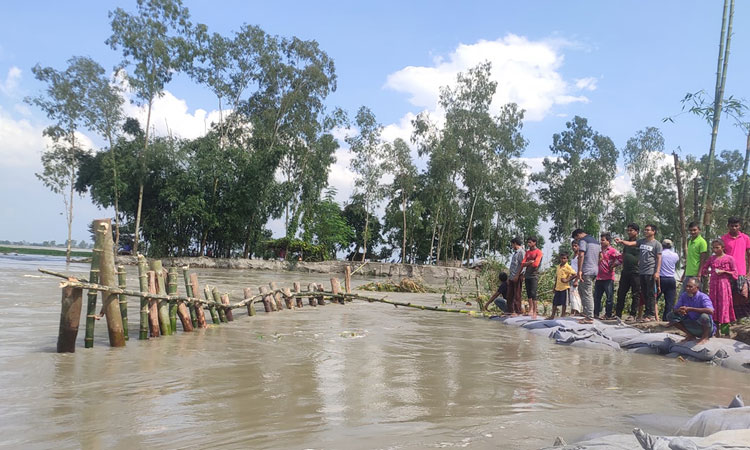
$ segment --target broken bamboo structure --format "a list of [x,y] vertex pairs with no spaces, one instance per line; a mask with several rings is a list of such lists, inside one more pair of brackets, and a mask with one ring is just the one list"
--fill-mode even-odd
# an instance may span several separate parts
[[[158,317],[158,321],[161,335],[171,335],[171,326],[169,316],[169,311],[168,302],[160,300],[157,300],[156,304]],[[158,294],[166,294],[166,285],[164,277],[162,261],[160,260],[152,260],[150,263],[151,270],[155,272],[156,278],[156,288]]]
[[[195,307],[197,326],[199,328],[207,328],[208,326],[205,317],[204,311],[202,307]],[[192,293],[192,297],[198,298],[200,290],[197,275],[198,274],[192,273],[189,276],[191,289]]]
[[57,345],[57,353],[71,352],[75,352],[75,342],[77,338],[81,312],[82,308],[82,294],[83,290],[80,288],[66,287],[62,289],[62,305],[58,338]]
[[[148,303],[149,307],[148,314],[150,337],[158,337],[161,335],[158,315],[158,300],[154,298],[149,298]],[[158,295],[158,291],[156,277],[156,273],[153,271],[148,271],[148,292],[154,295]]]
[[[174,301],[176,308],[176,314],[180,321],[182,326],[183,332],[192,332],[194,328],[191,316],[187,305],[181,300]],[[176,267],[171,267],[168,272],[169,290],[168,295],[173,296],[177,294],[177,281],[178,275]],[[176,320],[173,328],[176,330]]]
[[[147,340],[149,331],[148,322],[149,304],[149,300],[145,298],[140,298],[140,311],[139,334],[139,340]],[[146,261],[143,255],[139,254],[137,257],[138,262],[137,263],[138,268],[139,286],[141,292],[149,292],[149,287]]]
[[[96,315],[96,307],[98,292],[89,290],[87,294],[87,310],[86,321],[85,344],[85,348],[92,348],[94,344],[94,334]],[[99,283],[99,268],[102,254],[104,249],[101,243],[99,235],[95,234],[95,245],[92,254],[92,258],[89,279],[91,283]]]
[[[167,272],[167,293],[171,295],[177,293],[177,277],[176,268],[170,268]],[[177,327],[177,301],[169,301],[168,305],[170,322],[170,326],[171,334],[175,334]]]
[[[114,248],[110,219],[100,219],[94,221],[94,229],[103,250],[101,257],[99,278],[102,284],[108,286],[114,286],[117,282],[115,275]],[[117,299],[117,295],[110,292],[103,292],[102,297],[103,310],[105,313],[108,331],[110,346],[115,347],[121,347],[125,346],[125,341],[122,317]]]
[[[215,305],[210,303],[209,310],[213,324],[220,324],[221,321]],[[204,296],[207,301],[211,301],[213,298],[211,287],[207,285],[204,289]]]
[[[129,340],[128,329],[127,302],[127,297],[120,294],[118,297],[120,310],[122,319],[122,324],[124,333],[125,341]],[[124,266],[118,264],[117,269],[118,284],[119,288],[124,289],[126,288],[126,274]]]
[[248,316],[252,316],[251,317],[256,315],[256,311],[253,303],[251,299],[252,299],[252,289],[248,287],[243,289],[243,294],[244,300],[247,301],[247,308]]

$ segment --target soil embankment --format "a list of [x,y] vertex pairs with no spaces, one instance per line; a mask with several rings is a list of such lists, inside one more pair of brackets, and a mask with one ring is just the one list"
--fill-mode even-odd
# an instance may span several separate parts
[[[199,268],[234,269],[280,271],[295,271],[307,273],[339,274],[343,276],[346,266],[350,266],[354,275],[370,277],[387,277],[396,279],[409,278],[420,279],[429,284],[442,284],[446,281],[456,282],[469,281],[477,277],[479,271],[472,269],[455,267],[373,262],[334,261],[314,262],[304,262],[269,260],[195,257],[177,257],[175,258],[163,258],[164,264],[168,266],[187,266]],[[117,264],[136,265],[136,258],[132,256],[117,256]]]

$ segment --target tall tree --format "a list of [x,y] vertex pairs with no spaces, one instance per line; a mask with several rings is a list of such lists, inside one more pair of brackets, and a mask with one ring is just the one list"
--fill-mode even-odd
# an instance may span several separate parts
[[51,191],[62,195],[68,230],[66,260],[70,261],[71,256],[74,189],[81,156],[84,151],[76,134],[86,123],[87,105],[90,95],[94,73],[90,70],[90,60],[86,58],[74,57],[69,59],[67,68],[62,72],[50,67],[42,67],[38,64],[31,70],[37,79],[47,84],[44,94],[34,97],[27,97],[25,101],[42,109],[53,124],[45,129],[43,134],[52,140],[52,148],[42,153],[43,172],[35,174]]
[[[147,114],[143,154],[148,150],[152,108],[155,99],[163,94],[165,86],[177,72],[186,70],[190,66],[197,51],[193,41],[197,30],[202,30],[202,26],[194,28],[190,20],[189,10],[179,0],[137,0],[137,14],[131,14],[120,8],[110,12],[112,34],[105,42],[115,50],[122,50],[123,56],[121,68],[130,68],[125,74],[127,82],[141,105],[147,105]],[[140,180],[139,187],[138,205],[136,214],[133,251],[138,252],[139,236],[143,198],[144,180]]]
[[385,157],[381,135],[382,128],[369,108],[362,106],[358,111],[355,118],[355,123],[358,130],[358,134],[346,137],[346,141],[350,146],[350,150],[353,155],[351,162],[351,169],[358,176],[355,180],[355,195],[361,196],[365,221],[362,236],[363,249],[362,256],[363,263],[367,252],[369,235],[370,217],[379,203],[385,196],[386,188],[381,181],[383,175],[389,169],[390,163],[382,157]]
[[577,116],[571,121],[566,123],[566,130],[553,135],[553,142],[549,149],[556,157],[543,159],[543,172],[532,174],[531,180],[541,185],[537,191],[544,205],[545,211],[554,224],[550,231],[552,240],[558,242],[565,240],[574,229],[581,228],[595,236],[599,231],[599,225],[604,217],[612,195],[611,184],[615,174],[618,151],[610,138],[602,135],[592,129],[585,118]]
[[399,198],[403,221],[403,225],[401,231],[402,238],[401,253],[401,263],[405,263],[407,255],[407,201],[412,197],[416,187],[417,175],[417,170],[412,160],[410,150],[407,143],[402,138],[397,138],[392,144],[386,147],[386,155],[392,162],[391,168],[393,173],[394,179],[389,188],[391,199]]

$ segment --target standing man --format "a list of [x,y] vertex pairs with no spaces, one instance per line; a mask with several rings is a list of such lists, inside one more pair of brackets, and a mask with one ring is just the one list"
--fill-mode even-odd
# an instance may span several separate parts
[[672,250],[673,242],[669,239],[665,239],[661,242],[663,247],[659,283],[658,285],[660,293],[657,299],[657,303],[660,296],[663,295],[665,300],[665,306],[662,313],[662,321],[668,321],[667,315],[674,309],[674,303],[677,291],[676,286],[675,271],[679,258],[678,254]]
[[736,217],[730,217],[728,220],[728,233],[721,237],[725,244],[725,253],[733,257],[739,275],[743,276],[747,276],[747,257],[750,256],[750,237],[746,234],[740,231],[740,219]]
[[[640,255],[640,250],[632,246],[624,246],[623,251],[623,269],[620,278],[617,295],[616,316],[622,317],[626,298],[628,291],[631,291],[631,302],[630,313],[627,320],[631,321],[636,317],[637,313],[640,295],[640,279],[638,271],[638,262]],[[634,223],[629,223],[626,228],[627,241],[637,241],[639,232],[639,226]],[[620,239],[615,239],[616,243]]]
[[700,269],[708,257],[708,248],[706,240],[702,236],[700,227],[697,222],[691,222],[688,227],[690,237],[687,243],[687,252],[685,269],[680,281],[683,283],[681,291],[684,291],[685,287],[684,281],[688,278],[693,277],[697,277]]
[[525,277],[526,291],[529,304],[530,314],[533,319],[537,319],[537,303],[536,305],[537,295],[538,279],[539,275],[538,271],[542,258],[542,252],[536,246],[538,240],[534,237],[527,237],[527,245],[528,249],[525,254],[524,260],[522,266],[525,271]]
[[581,297],[583,309],[584,321],[589,321],[594,315],[594,302],[593,289],[598,270],[599,257],[601,250],[600,242],[586,233],[581,229],[576,229],[572,234],[572,238],[578,241],[579,249],[579,254],[577,272],[577,276],[579,280],[579,293]]
[[524,260],[525,253],[521,241],[518,237],[514,237],[511,241],[511,246],[513,250],[510,263],[508,290],[507,294],[508,298],[508,312],[514,315],[522,314],[521,299],[522,292],[521,283],[521,277],[523,270],[522,264]]
[[617,243],[621,243],[628,247],[637,247],[640,251],[638,263],[638,270],[642,294],[645,300],[645,314],[642,322],[650,322],[656,320],[655,313],[656,288],[659,282],[662,254],[662,246],[655,238],[657,227],[652,224],[648,224],[644,229],[644,234],[645,238],[635,241],[624,241],[618,238],[616,240]]
[[600,235],[601,252],[599,257],[598,270],[594,290],[594,316],[598,318],[601,312],[601,304],[602,296],[606,295],[605,319],[612,319],[613,309],[614,279],[615,279],[614,268],[622,264],[623,259],[622,254],[611,245],[612,239],[610,232],[605,232]]

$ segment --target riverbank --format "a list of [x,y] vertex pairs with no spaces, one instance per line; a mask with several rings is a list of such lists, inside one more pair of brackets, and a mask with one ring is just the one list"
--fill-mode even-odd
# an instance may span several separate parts
[[[465,268],[440,266],[373,262],[364,263],[349,261],[300,262],[294,261],[196,257],[177,257],[173,258],[163,258],[164,265],[177,267],[188,266],[192,268],[229,269],[271,271],[289,271],[307,273],[318,273],[334,275],[343,275],[347,266],[351,267],[353,275],[368,277],[386,277],[396,279],[409,278],[420,279],[429,284],[442,284],[446,282],[459,283],[472,281],[480,274],[477,270]],[[134,265],[138,262],[136,256],[117,256],[117,264]]]

